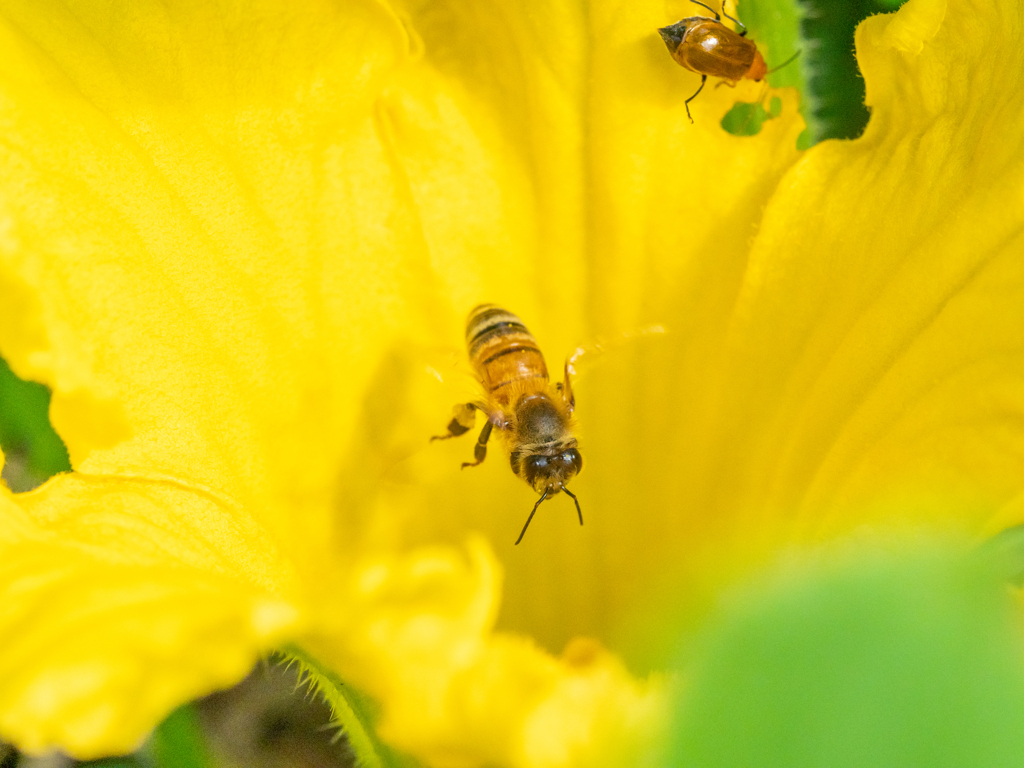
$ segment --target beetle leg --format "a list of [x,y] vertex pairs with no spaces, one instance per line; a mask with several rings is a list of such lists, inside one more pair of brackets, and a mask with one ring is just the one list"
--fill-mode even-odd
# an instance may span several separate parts
[[684,105],[686,109],[687,115],[692,124],[694,122],[689,110],[688,104],[700,93],[704,86],[707,78],[707,74],[703,74],[701,84],[695,93],[684,102]]

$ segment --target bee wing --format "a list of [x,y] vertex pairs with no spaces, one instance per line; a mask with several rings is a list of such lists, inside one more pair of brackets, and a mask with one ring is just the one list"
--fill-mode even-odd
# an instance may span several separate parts
[[445,345],[423,347],[419,351],[420,372],[443,384],[449,383],[453,380],[466,377],[474,378],[474,374],[470,365],[466,360],[465,350],[457,347]]
[[644,337],[656,336],[667,333],[666,328],[658,323],[637,329],[620,333],[608,338],[599,338],[589,344],[577,347],[566,361],[563,382],[557,385],[570,412],[574,411],[575,403],[572,382],[580,370],[590,369],[592,362],[605,354]]
[[[645,337],[661,335],[668,332],[664,326],[659,324],[653,324],[629,331],[625,331],[610,337],[599,337],[590,343],[577,347],[566,361],[566,377],[576,377],[583,368],[589,368],[593,360],[626,344]],[[582,362],[579,371],[576,366]]]
[[411,386],[429,400],[440,400],[463,404],[478,401],[481,394],[478,380],[471,366],[467,360],[465,350],[454,346],[442,345],[417,345],[410,353],[412,365],[409,372]]

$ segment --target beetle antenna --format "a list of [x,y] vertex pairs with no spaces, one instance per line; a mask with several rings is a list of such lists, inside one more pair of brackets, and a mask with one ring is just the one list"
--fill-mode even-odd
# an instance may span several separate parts
[[799,50],[783,63],[771,69],[766,71],[765,75],[773,73],[781,69],[791,63],[797,58],[799,57],[803,50]]
[[720,17],[718,11],[702,2],[699,0],[692,0],[690,1],[705,8],[710,11],[714,14],[716,20],[720,21]]
[[576,496],[563,486],[561,490],[574,500],[577,510],[580,524],[582,527],[583,523],[582,514],[578,500]]
[[546,498],[548,494],[548,490],[546,489],[534,506],[522,530],[518,539],[516,540],[515,545],[518,545],[522,539],[538,507]]
[[[738,25],[742,30],[739,35],[744,37],[747,33],[747,28],[737,19],[731,16],[726,13],[724,0],[723,0],[721,14],[731,21]],[[716,18],[719,16],[716,12]]]

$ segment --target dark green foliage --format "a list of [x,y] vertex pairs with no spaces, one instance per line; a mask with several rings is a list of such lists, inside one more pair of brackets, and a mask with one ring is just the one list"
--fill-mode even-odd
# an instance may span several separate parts
[[[865,87],[855,58],[854,35],[857,25],[868,16],[898,10],[901,0],[745,0],[739,0],[739,14],[751,37],[764,52],[769,69],[779,66],[795,53],[799,52],[798,59],[768,76],[772,87],[795,87],[801,92],[801,111],[809,128],[800,138],[799,146],[806,148],[823,140],[856,138],[863,132],[870,115],[864,103]],[[760,129],[761,123],[746,117],[753,107],[744,107],[743,118],[731,117],[731,111],[722,124],[723,128],[734,135],[755,135]]]

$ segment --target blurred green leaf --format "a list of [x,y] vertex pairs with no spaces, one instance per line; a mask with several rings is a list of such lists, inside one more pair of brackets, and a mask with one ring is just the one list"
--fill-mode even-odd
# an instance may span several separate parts
[[995,568],[1000,568],[1006,581],[1018,587],[1024,586],[1024,525],[1018,525],[1002,531],[986,541],[980,551],[983,556],[989,558]]
[[122,756],[124,757],[105,758],[93,761],[77,763],[78,768],[148,768],[148,766],[133,756]]
[[209,768],[214,765],[197,712],[192,705],[183,705],[173,712],[159,725],[152,735],[149,746],[154,768]]
[[4,474],[15,491],[28,490],[54,474],[70,470],[68,455],[63,443],[50,424],[48,416],[50,397],[48,389],[41,384],[20,380],[0,358],[0,445],[10,466],[5,468]]
[[964,556],[949,549],[908,546],[901,552],[862,552],[837,558],[833,552],[806,566],[770,576],[733,599],[683,652],[679,666],[686,683],[679,696],[676,724],[664,765],[805,767],[916,766],[943,767],[1024,765],[1024,666],[1019,612],[990,557]]

